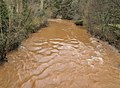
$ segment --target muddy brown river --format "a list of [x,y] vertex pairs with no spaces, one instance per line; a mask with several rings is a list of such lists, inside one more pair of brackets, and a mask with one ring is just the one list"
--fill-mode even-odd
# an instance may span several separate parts
[[27,40],[23,41],[21,46],[16,50],[11,52],[6,56],[10,59],[8,59],[9,62],[4,64],[0,66],[0,88],[120,88],[120,54],[111,46],[110,45],[95,38],[91,37],[83,27],[79,27],[75,25],[70,21],[57,19],[55,20],[50,20],[49,23],[48,27],[44,28],[43,28],[36,33],[32,34]]

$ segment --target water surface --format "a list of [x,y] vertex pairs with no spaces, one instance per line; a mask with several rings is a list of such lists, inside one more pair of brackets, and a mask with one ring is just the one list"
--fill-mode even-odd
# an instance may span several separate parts
[[36,33],[32,34],[28,39],[23,42],[19,49],[11,52],[6,56],[9,58],[9,62],[4,64],[5,65],[0,66],[0,88],[120,88],[120,54],[112,47],[106,43],[103,42],[90,36],[87,32],[83,27],[79,27],[75,25],[70,21],[65,20],[61,20],[57,19],[59,20],[50,20],[49,23],[48,27],[42,29]]

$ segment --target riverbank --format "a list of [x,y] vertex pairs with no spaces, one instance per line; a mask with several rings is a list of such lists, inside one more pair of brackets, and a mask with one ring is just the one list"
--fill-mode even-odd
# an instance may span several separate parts
[[[84,26],[86,29],[92,36],[101,40],[108,43],[114,47],[118,50],[119,53],[120,51],[120,26],[118,25],[116,26],[112,25],[108,25],[103,31],[101,27],[97,26],[96,27],[92,29],[93,28],[87,28],[83,21],[84,20],[77,20],[73,22],[78,26]],[[93,26],[95,26],[94,23]]]
[[13,29],[15,30],[8,31],[10,32],[6,34],[8,35],[4,35],[0,37],[1,38],[0,45],[0,51],[1,49],[0,54],[0,62],[8,61],[7,60],[6,54],[11,51],[17,49],[21,44],[21,43],[23,40],[28,38],[30,34],[34,33],[41,29],[41,28],[46,27],[48,23],[47,22],[44,18],[43,20],[38,23],[36,23],[40,25],[36,25],[34,24],[33,26],[33,22],[31,26],[30,24],[27,28],[24,28],[19,30]]
[[6,53],[17,48],[18,48],[22,41],[28,37],[28,35],[35,32],[39,29],[43,27],[47,24],[47,15],[44,9],[43,10],[43,6],[42,1],[34,1],[36,2],[23,0],[22,1],[18,1],[14,2],[15,1],[9,1],[9,2],[6,0],[0,0],[0,61],[3,61],[8,58],[6,58]]
[[[33,33],[35,33],[42,28],[46,27],[47,25],[47,21],[43,22],[45,23],[40,23],[40,25],[36,25],[35,27],[35,25],[30,27],[27,27],[29,28],[22,31],[19,31],[17,34],[17,36],[14,36],[13,38],[9,38],[12,40],[8,40],[9,42],[7,49],[7,51],[10,51],[15,49],[18,48],[18,47],[24,39],[30,38],[29,37],[29,35]],[[15,34],[15,33],[14,32],[14,34]],[[11,36],[11,35],[10,34],[10,36]]]
[[[88,31],[89,33],[90,31],[90,34],[94,37],[99,39],[105,42],[107,42],[118,50],[119,53],[120,51],[120,28],[112,26],[109,26],[103,30],[102,29],[101,27],[97,27],[92,29],[86,28]],[[94,25],[93,24],[93,26],[94,26]]]

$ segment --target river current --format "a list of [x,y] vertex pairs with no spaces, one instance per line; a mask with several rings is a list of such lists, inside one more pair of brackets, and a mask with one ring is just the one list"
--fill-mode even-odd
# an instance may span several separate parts
[[4,63],[6,64],[0,66],[0,88],[120,88],[120,55],[115,48],[114,48],[108,44],[97,39],[92,37],[83,27],[76,26],[72,21],[56,19],[57,20],[49,20],[49,24],[48,27],[40,29],[37,33],[32,34],[27,40],[23,41],[20,47],[16,50],[11,52],[7,55],[8,59],[8,63]]

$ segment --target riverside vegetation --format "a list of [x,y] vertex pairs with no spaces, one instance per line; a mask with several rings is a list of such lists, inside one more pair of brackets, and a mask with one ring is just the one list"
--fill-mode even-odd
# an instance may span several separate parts
[[29,0],[31,1],[25,0],[0,0],[0,60],[3,61],[6,57],[6,53],[11,50],[15,49],[20,45],[21,41],[27,37],[28,37],[28,34],[35,32],[41,27],[45,26],[47,23],[47,19],[50,18],[58,18],[65,19],[74,20],[77,25],[84,25],[88,30],[91,34],[103,40],[107,41],[111,44],[115,46],[119,51],[120,49],[120,0]]
[[7,52],[11,50],[15,49],[20,45],[21,41],[27,37],[28,37],[28,34],[31,33],[35,32],[41,27],[45,26],[47,22],[46,21],[46,17],[45,13],[43,9],[43,6],[41,5],[42,1],[38,0],[37,1],[31,0],[32,1],[24,0],[0,0],[0,60],[3,61],[5,59],[6,55]]

